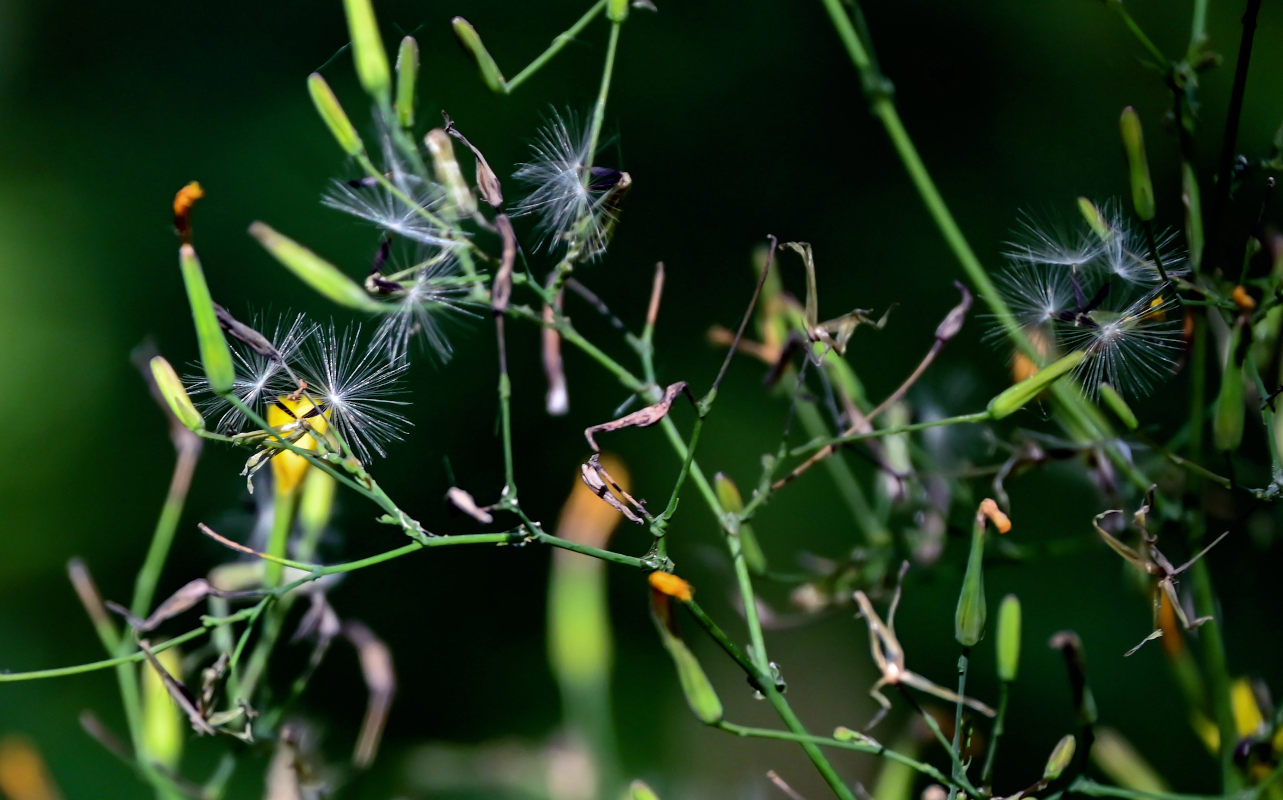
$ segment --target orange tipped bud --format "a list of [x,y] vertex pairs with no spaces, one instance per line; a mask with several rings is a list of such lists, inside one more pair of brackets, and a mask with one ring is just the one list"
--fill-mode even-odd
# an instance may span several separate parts
[[656,571],[651,573],[648,577],[648,582],[654,590],[684,603],[689,603],[693,597],[693,588],[688,582],[674,574]]

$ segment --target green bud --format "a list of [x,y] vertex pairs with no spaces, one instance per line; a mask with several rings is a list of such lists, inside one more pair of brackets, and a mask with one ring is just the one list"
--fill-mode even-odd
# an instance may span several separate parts
[[987,613],[983,575],[983,559],[986,524],[982,516],[978,515],[973,527],[970,551],[955,616],[955,639],[965,647],[975,646],[983,636]]
[[1139,218],[1146,222],[1153,221],[1155,214],[1155,198],[1145,151],[1142,126],[1138,115],[1134,108],[1128,106],[1123,111],[1120,118],[1120,132],[1128,165],[1134,208]]
[[742,497],[737,487],[725,474],[719,472],[715,475],[714,482],[718,502],[727,515],[727,525],[729,530],[738,537],[741,550],[747,565],[754,574],[760,574],[766,570],[766,560],[751,525],[740,520],[738,515],[743,511]]
[[1074,735],[1065,735],[1055,746],[1045,766],[1043,776],[1043,781],[1049,781],[1057,779],[1069,765],[1073,758],[1076,748],[1076,741]]
[[[141,748],[150,762],[158,763],[172,771],[176,768],[181,757],[185,735],[185,725],[181,714],[162,678],[151,663],[145,661],[141,664],[142,692],[141,702],[142,713]],[[162,667],[172,675],[179,673],[181,666],[178,648],[170,648],[156,654],[156,659]]]
[[198,432],[204,429],[203,418],[194,406],[180,379],[168,361],[160,356],[155,356],[149,361],[153,378],[162,396],[179,422],[193,432]]
[[712,685],[692,652],[676,632],[671,614],[672,606],[670,597],[657,591],[651,591],[652,618],[659,633],[663,644],[672,659],[677,670],[682,691],[691,710],[700,721],[710,725],[715,724],[723,718],[723,707]]
[[412,36],[405,36],[401,42],[396,63],[397,82],[396,89],[396,110],[399,124],[405,129],[412,129],[414,121],[414,105],[416,84],[420,63],[418,43]]
[[312,73],[307,80],[309,93],[320,116],[344,152],[350,156],[356,156],[364,153],[364,146],[357,132],[325,79],[318,73]]
[[1033,375],[1003,391],[991,400],[987,408],[993,419],[1001,419],[1019,410],[1037,397],[1053,383],[1077,367],[1087,355],[1084,351],[1074,351],[1043,367]]
[[630,784],[629,793],[630,800],[659,800],[658,796],[647,784],[637,778]]
[[383,305],[370,297],[360,286],[345,275],[336,267],[293,240],[279,233],[264,223],[256,222],[250,226],[249,232],[272,255],[305,283],[327,298],[340,305],[364,311],[378,313],[384,310]]
[[492,91],[503,94],[507,94],[507,87],[506,82],[496,63],[484,46],[475,28],[462,17],[455,17],[451,22],[456,35],[466,50],[470,52],[476,60],[484,82]]
[[1138,426],[1138,419],[1120,394],[1110,384],[1102,382],[1098,387],[1101,398],[1110,409],[1129,430],[1136,430]]
[[434,171],[438,181],[446,188],[447,194],[458,216],[463,217],[470,217],[476,213],[477,203],[464,177],[454,153],[451,138],[442,128],[430,130],[424,140],[432,159]]
[[1107,241],[1112,237],[1113,233],[1111,226],[1099,208],[1087,198],[1080,196],[1078,200],[1079,209],[1091,229],[1100,240]]
[[332,476],[319,469],[307,470],[299,503],[298,520],[304,539],[314,541],[329,523],[332,515],[337,482]]
[[1090,751],[1090,757],[1097,767],[1117,785],[1136,792],[1154,795],[1170,792],[1170,788],[1162,777],[1140,754],[1133,745],[1114,729],[1106,727],[1098,727],[1095,732],[1095,739]]
[[1017,676],[1021,644],[1021,604],[1015,595],[1009,594],[1003,598],[998,613],[997,636],[997,673],[1000,680],[1009,683],[1015,680]]
[[386,105],[390,94],[390,72],[385,49],[380,36],[372,5],[371,0],[344,0],[344,4],[357,74],[364,89],[382,105]]
[[845,726],[839,726],[834,729],[832,736],[837,741],[865,744],[875,747],[877,743],[870,737],[862,732],[851,729]]
[[1216,449],[1222,452],[1231,452],[1238,448],[1243,437],[1245,410],[1244,389],[1245,379],[1243,367],[1238,358],[1238,352],[1241,348],[1243,324],[1236,324],[1232,330],[1221,380],[1221,384],[1216,403],[1213,424],[1213,438]]
[[616,23],[625,21],[629,12],[630,0],[608,0],[607,12],[607,16],[609,20]]
[[233,387],[235,375],[232,359],[223,331],[219,324],[212,299],[202,271],[200,262],[192,245],[183,243],[180,248],[180,266],[195,325],[202,365],[212,391],[219,394],[229,392]]
[[1191,270],[1197,272],[1200,266],[1204,243],[1201,203],[1201,192],[1196,171],[1188,161],[1182,161],[1181,169],[1182,201],[1185,211],[1185,229]]

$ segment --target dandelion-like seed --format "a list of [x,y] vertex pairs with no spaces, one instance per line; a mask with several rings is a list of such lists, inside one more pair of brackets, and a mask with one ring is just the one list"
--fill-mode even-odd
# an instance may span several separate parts
[[1162,276],[1182,273],[1186,266],[1172,233],[1156,236],[1153,246],[1129,225],[1112,203],[1097,217],[1097,226],[1068,234],[1047,232],[1026,219],[1022,220],[1020,242],[1011,245],[1006,253],[1012,265],[998,278],[999,287],[1019,325],[1030,335],[1040,334],[1056,347],[1051,356],[1081,351],[1085,356],[1075,371],[1088,394],[1094,395],[1105,381],[1123,393],[1137,395],[1145,394],[1176,368],[1181,351],[1181,311],[1173,285]]
[[[262,353],[240,340],[234,338],[229,342],[236,370],[232,392],[246,406],[257,410],[264,399],[295,390],[297,386],[289,363],[303,345],[317,330],[317,325],[300,314],[295,316],[282,315],[277,318],[271,334],[267,336],[279,357]],[[197,405],[205,414],[216,418],[215,429],[222,433],[236,433],[245,430],[247,418],[242,410],[224,398],[211,392],[206,379],[202,375],[189,378],[189,384],[193,393],[198,396]],[[253,327],[263,331],[267,328],[267,318],[259,317]]]
[[362,461],[369,462],[372,452],[385,456],[384,444],[404,437],[411,423],[399,412],[408,402],[398,399],[401,394],[398,381],[408,366],[404,360],[387,361],[378,347],[364,345],[358,325],[341,332],[331,323],[311,338],[299,357],[300,374],[307,383],[307,395],[321,407],[326,418]]
[[517,180],[531,187],[531,192],[513,211],[514,216],[534,215],[542,246],[550,248],[564,242],[570,251],[590,260],[603,254],[618,217],[619,201],[632,183],[627,173],[603,167],[589,166],[593,155],[588,135],[580,127],[573,116],[554,113],[538,134],[532,145],[532,160],[520,165],[513,175]]
[[[440,247],[454,247],[459,245],[458,234],[426,216],[441,205],[444,195],[438,186],[419,177],[405,174],[398,189],[400,196],[379,181],[365,180],[350,182],[336,181],[322,199],[324,205],[366,221],[388,233],[423,244]],[[403,198],[410,198],[407,204]]]
[[451,345],[441,329],[440,317],[447,312],[469,313],[461,307],[469,290],[456,276],[457,263],[452,251],[444,250],[434,256],[418,262],[407,268],[394,271],[392,279],[379,278],[377,286],[389,296],[388,306],[374,336],[374,346],[384,348],[391,361],[400,361],[408,357],[411,341],[417,339],[428,353],[444,363],[452,354]]

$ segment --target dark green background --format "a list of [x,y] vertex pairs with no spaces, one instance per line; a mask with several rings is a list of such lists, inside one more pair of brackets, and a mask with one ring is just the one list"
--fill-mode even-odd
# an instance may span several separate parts
[[[196,355],[168,217],[173,191],[197,178],[209,194],[195,211],[196,241],[215,294],[235,311],[297,309],[347,319],[309,295],[244,235],[259,218],[360,274],[375,237],[317,205],[328,179],[352,174],[306,99],[304,76],[320,68],[356,119],[362,116],[339,3],[77,5],[10,0],[0,14],[0,669],[19,670],[97,660],[101,650],[63,574],[68,557],[85,557],[107,597],[127,599],[167,482],[172,457],[163,422],[127,357],[147,337],[178,365]],[[927,345],[961,275],[864,103],[856,77],[818,3],[661,3],[659,14],[636,13],[625,27],[607,121],[613,156],[635,179],[610,258],[582,275],[631,325],[640,323],[654,261],[664,260],[670,277],[657,339],[661,377],[707,387],[722,355],[704,342],[709,324],[734,325],[750,292],[749,251],[769,233],[814,243],[824,315],[899,304],[886,331],[858,333],[849,359],[876,394],[891,390]],[[1169,96],[1115,16],[1097,2],[870,3],[865,11],[907,126],[981,259],[994,266],[1020,210],[1070,215],[1074,197],[1114,198],[1127,190],[1116,131],[1119,109],[1134,104],[1146,125],[1163,223],[1179,224],[1173,140],[1163,123]],[[362,618],[393,646],[402,687],[376,772],[354,796],[419,796],[409,779],[423,741],[542,743],[557,726],[558,702],[545,662],[542,636],[546,551],[438,551],[351,576],[331,597],[342,615]],[[1046,752],[1073,724],[1061,664],[1043,644],[1052,631],[1071,626],[1083,636],[1103,720],[1125,731],[1181,791],[1213,791],[1216,766],[1191,733],[1158,646],[1124,661],[1120,654],[1146,631],[1150,613],[1119,560],[1094,541],[1089,517],[1105,506],[1077,469],[1058,467],[1013,485],[1014,536],[1034,542],[1080,536],[1086,543],[1073,557],[989,571],[989,597],[1016,590],[1026,606],[1026,662],[1010,715],[1009,790],[1036,777]],[[459,2],[379,3],[386,41],[412,31],[423,45],[422,120],[445,108],[505,178],[550,107],[586,111],[595,95],[606,33],[600,21],[512,98],[488,94],[449,31],[450,16],[466,14],[510,76],[581,12],[583,3]],[[645,614],[645,591],[636,573],[610,572],[617,641],[616,702],[626,768],[672,797],[772,797],[761,774],[772,767],[811,797],[823,796],[802,756],[788,745],[733,740],[690,719]],[[492,330],[478,319],[451,328],[458,355],[448,367],[413,366],[414,433],[375,469],[389,493],[434,530],[459,528],[441,504],[449,470],[480,495],[497,485]],[[568,354],[572,415],[545,419],[534,329],[511,326],[521,499],[534,516],[552,522],[585,452],[580,430],[609,416],[625,395],[585,358]],[[34,739],[68,797],[138,797],[146,791],[76,726],[82,707],[121,727],[113,677],[106,671],[63,681],[0,685],[0,729]],[[865,722],[872,710],[866,629],[847,612],[771,636],[797,711],[816,732]],[[1281,690],[1274,549],[1261,553],[1241,528],[1210,559],[1222,597],[1232,673],[1263,675]],[[786,408],[759,388],[760,368],[747,360],[735,366],[707,430],[701,463],[749,485],[782,425]],[[208,446],[162,589],[172,589],[228,555],[195,533],[198,519],[244,531],[251,511],[238,470],[243,455]],[[856,533],[819,473],[775,501],[756,524],[769,554],[789,565],[800,549],[837,557],[856,544]],[[963,550],[952,537],[941,569],[912,576],[900,625],[913,669],[948,683],[955,657],[950,624]],[[987,321],[976,312],[916,396],[949,412],[973,411],[1004,383],[1005,356],[980,341]],[[1283,13],[1265,4],[1238,147],[1262,158],[1283,115]],[[712,611],[735,631],[728,571],[711,518],[692,494],[672,527],[673,553]],[[325,730],[324,749],[337,761],[349,750],[364,699],[353,657],[336,649],[308,694],[305,713]],[[1200,174],[1210,183],[1237,43],[1239,4],[1214,3],[1209,32],[1230,63],[1204,77]],[[657,433],[629,432],[610,442],[630,462],[639,494],[665,498],[677,465]],[[335,558],[399,545],[395,530],[370,524],[371,509],[345,496]],[[735,670],[702,642],[696,644],[736,721],[773,724]],[[1176,55],[1186,46],[1188,3],[1129,3],[1161,49]],[[1181,377],[1139,407],[1152,418],[1179,416],[1185,394]],[[262,754],[246,757],[235,795],[257,797]],[[975,694],[994,698],[989,644],[979,648]],[[878,762],[837,754],[842,774],[870,783]],[[575,316],[622,359],[627,349],[582,307]],[[191,746],[191,774],[207,771],[215,746]],[[641,553],[644,536],[629,529],[614,544]],[[904,719],[893,716],[878,732],[888,739]],[[800,293],[800,269],[786,279]]]

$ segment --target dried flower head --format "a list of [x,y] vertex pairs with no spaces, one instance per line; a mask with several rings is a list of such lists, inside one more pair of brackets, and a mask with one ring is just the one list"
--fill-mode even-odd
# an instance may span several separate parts
[[387,307],[375,333],[374,344],[383,348],[393,362],[408,357],[412,340],[418,340],[423,351],[440,361],[449,360],[453,350],[441,327],[442,316],[451,312],[469,314],[463,307],[469,288],[458,272],[458,263],[453,250],[437,250],[434,254],[419,247],[419,253],[404,266],[393,265],[372,273],[366,285],[387,298]]
[[532,159],[520,165],[513,175],[518,181],[530,187],[531,191],[513,211],[514,216],[532,215],[536,217],[542,246],[550,248],[565,243],[568,253],[587,259],[599,257],[604,251],[617,220],[620,200],[631,184],[628,174],[618,170],[592,165],[591,138],[580,127],[572,114],[559,114],[554,112],[539,131],[532,146]]

